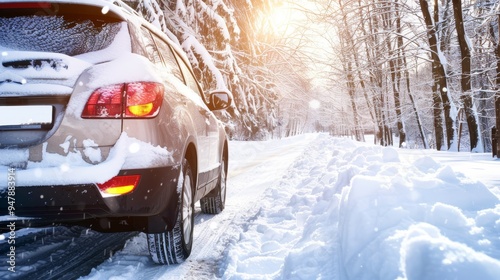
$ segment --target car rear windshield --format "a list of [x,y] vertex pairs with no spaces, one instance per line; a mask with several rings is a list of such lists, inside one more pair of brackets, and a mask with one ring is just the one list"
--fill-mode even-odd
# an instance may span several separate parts
[[60,53],[72,56],[100,50],[109,46],[120,29],[121,18],[109,12],[104,14],[102,8],[84,5],[42,3],[0,3],[0,49],[30,51],[36,51]]

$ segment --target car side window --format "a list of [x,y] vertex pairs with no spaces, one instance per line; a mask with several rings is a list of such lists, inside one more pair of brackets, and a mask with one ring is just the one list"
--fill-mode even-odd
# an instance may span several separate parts
[[157,65],[161,65],[162,61],[159,53],[156,47],[150,32],[149,30],[143,27],[141,30],[144,39],[144,43],[148,57],[151,61]]
[[184,81],[184,80],[178,65],[170,47],[161,39],[153,35],[153,38],[157,46],[164,63],[167,68],[178,78],[182,81]]
[[139,28],[136,28],[136,26],[132,24],[129,24],[128,27],[131,40],[132,52],[143,56],[147,57],[146,51],[144,48],[144,46],[141,32]]
[[198,83],[189,68],[186,64],[182,58],[180,58],[176,53],[177,61],[178,61],[184,77],[186,82],[186,85],[201,96],[205,101],[207,99],[206,98],[200,88]]

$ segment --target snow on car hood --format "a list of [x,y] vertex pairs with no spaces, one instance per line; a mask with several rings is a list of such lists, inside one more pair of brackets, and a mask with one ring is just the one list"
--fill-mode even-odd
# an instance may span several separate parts
[[[71,152],[66,156],[44,152],[43,159],[41,162],[28,162],[27,169],[23,170],[19,169],[15,170],[16,186],[68,185],[75,184],[102,183],[107,181],[118,174],[121,169],[137,169],[146,167],[150,167],[172,165],[174,162],[172,155],[173,153],[165,148],[149,144],[128,136],[126,133],[122,133],[116,144],[111,150],[107,159],[101,163],[96,165],[89,164],[83,160],[80,151]],[[0,158],[0,165],[12,162],[12,160],[27,160],[28,152],[19,150],[8,153],[3,153],[4,157]],[[6,188],[7,184],[7,166],[3,166],[5,167],[0,169],[0,189]],[[83,152],[88,154],[88,150]]]

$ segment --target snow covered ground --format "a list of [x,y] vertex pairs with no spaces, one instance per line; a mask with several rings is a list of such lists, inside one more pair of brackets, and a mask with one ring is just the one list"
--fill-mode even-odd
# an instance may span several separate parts
[[321,134],[317,135],[303,135],[291,138],[261,142],[231,142],[228,203],[226,210],[218,216],[198,214],[195,230],[195,248],[189,260],[182,265],[170,267],[155,266],[148,258],[145,238],[142,234],[130,240],[124,249],[80,279],[169,279],[177,278],[268,279],[498,279],[500,272],[500,206],[499,161],[486,154],[454,153],[386,148]]

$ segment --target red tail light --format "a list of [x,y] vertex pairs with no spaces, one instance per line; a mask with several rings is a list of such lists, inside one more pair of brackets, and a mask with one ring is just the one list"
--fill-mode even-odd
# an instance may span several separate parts
[[157,115],[163,99],[164,86],[160,83],[148,82],[136,82],[134,83],[119,84],[100,88],[93,92],[87,102],[82,113],[82,118],[151,118]]
[[161,105],[163,97],[164,87],[162,84],[155,83],[149,82],[143,82],[139,83],[132,83],[126,84],[126,100],[125,117],[149,117],[156,116],[157,112]]
[[110,196],[125,194],[133,191],[138,184],[140,179],[140,175],[128,175],[124,176],[116,176],[112,178],[106,182],[102,184],[97,184],[100,191],[105,195],[112,195]]
[[94,91],[87,102],[84,109],[82,113],[82,118],[120,118],[122,115],[122,104],[123,88],[123,84],[118,85],[114,85],[100,88]]

